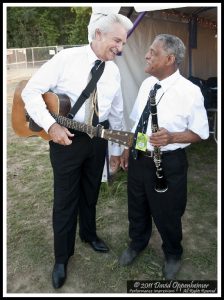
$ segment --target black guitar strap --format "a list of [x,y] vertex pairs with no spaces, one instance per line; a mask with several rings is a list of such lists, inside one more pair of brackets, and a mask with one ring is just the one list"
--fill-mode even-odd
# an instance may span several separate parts
[[105,62],[98,60],[95,63],[95,64],[91,71],[92,77],[90,81],[88,83],[85,89],[84,89],[74,105],[71,109],[67,117],[71,119],[73,119],[75,115],[85,101],[85,100],[89,98],[91,93],[92,93],[95,88],[97,83],[103,72],[105,66]]

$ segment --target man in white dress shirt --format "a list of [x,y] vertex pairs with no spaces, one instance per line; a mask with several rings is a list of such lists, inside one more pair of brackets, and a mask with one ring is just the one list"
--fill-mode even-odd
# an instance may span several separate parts
[[[50,156],[54,177],[53,229],[54,233],[54,248],[55,262],[52,274],[52,283],[54,288],[60,288],[64,283],[67,275],[66,270],[69,257],[74,254],[77,222],[77,218],[79,214],[79,234],[82,241],[89,243],[95,251],[106,252],[110,250],[101,238],[96,235],[96,205],[100,187],[107,146],[107,141],[96,137],[92,138],[86,134],[66,128],[58,124],[48,111],[42,97],[44,93],[50,90],[58,94],[65,94],[70,98],[72,107],[89,81],[91,70],[97,59],[105,63],[104,71],[97,84],[98,117],[100,123],[106,128],[117,130],[122,130],[123,124],[123,100],[121,90],[119,69],[113,61],[117,54],[121,52],[127,38],[127,33],[133,26],[132,22],[125,16],[118,14],[101,15],[101,17],[90,23],[88,28],[91,41],[90,45],[62,50],[40,68],[28,82],[22,93],[22,97],[25,103],[25,108],[32,119],[50,135]],[[110,165],[112,170],[116,169],[120,164],[121,151],[119,145],[115,144],[111,146],[111,154]],[[86,121],[86,107],[85,102],[74,116],[75,121],[82,122]]]
[[[184,57],[185,47],[182,41],[176,36],[165,34],[160,34],[154,40],[145,57],[147,64],[144,71],[152,76],[144,80],[140,88],[131,116],[135,124],[132,131],[135,132],[139,120],[149,97],[149,92],[156,84],[160,84],[155,97],[156,106],[151,108],[151,113],[148,118],[148,124],[146,134],[139,135],[145,138],[145,148],[137,151],[137,159],[134,155],[137,149],[125,149],[121,159],[121,165],[123,169],[128,170],[128,210],[130,243],[128,248],[123,252],[119,259],[120,265],[124,266],[130,264],[147,245],[151,236],[153,220],[160,234],[162,242],[162,248],[165,258],[163,269],[163,275],[166,280],[174,279],[181,266],[181,258],[183,251],[181,243],[182,239],[182,229],[181,218],[184,213],[187,201],[187,173],[188,165],[185,148],[192,143],[198,142],[209,137],[209,132],[207,116],[204,104],[204,99],[199,87],[183,77],[180,73],[179,66]],[[152,118],[152,113],[157,113],[157,125]],[[139,149],[143,142],[139,143],[137,138],[136,143]],[[157,130],[152,130],[150,125],[156,125]],[[160,165],[158,170],[155,162]],[[155,175],[157,171],[160,176]]]

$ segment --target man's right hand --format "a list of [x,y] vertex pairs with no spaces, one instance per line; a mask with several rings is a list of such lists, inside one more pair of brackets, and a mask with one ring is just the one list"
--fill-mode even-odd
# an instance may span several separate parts
[[53,142],[66,146],[66,145],[70,145],[72,142],[73,141],[68,138],[74,136],[67,128],[62,126],[57,123],[55,123],[51,125],[48,131],[48,133],[53,141]]

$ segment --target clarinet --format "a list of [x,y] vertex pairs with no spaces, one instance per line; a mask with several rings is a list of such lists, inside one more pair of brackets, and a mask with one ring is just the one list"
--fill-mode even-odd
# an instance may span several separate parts
[[[160,147],[154,145],[153,158],[156,168],[156,176],[155,191],[160,192],[166,192],[168,189],[167,183],[163,173],[163,170],[161,164],[162,161]],[[155,94],[156,94],[154,90],[153,89],[150,93],[151,116],[152,120],[151,125],[152,133],[154,133],[158,131],[158,127],[157,110],[156,102],[155,98]]]

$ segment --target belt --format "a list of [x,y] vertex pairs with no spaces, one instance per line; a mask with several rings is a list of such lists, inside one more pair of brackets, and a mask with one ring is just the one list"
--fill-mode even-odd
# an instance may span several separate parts
[[[180,151],[185,150],[182,148],[177,148],[179,149],[164,151],[160,151],[161,155],[161,156],[165,156],[173,154]],[[154,154],[154,151],[151,151],[147,150],[145,151],[139,151],[139,155],[142,156],[146,157],[153,158]]]

